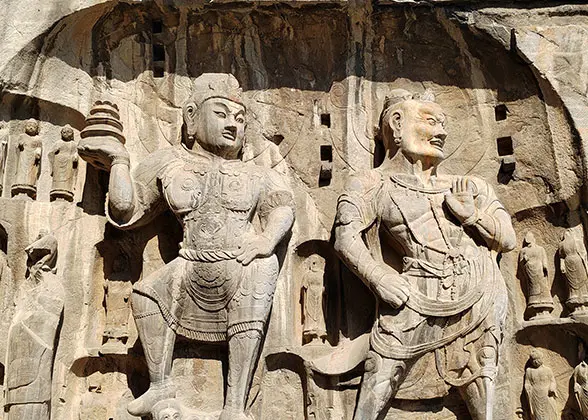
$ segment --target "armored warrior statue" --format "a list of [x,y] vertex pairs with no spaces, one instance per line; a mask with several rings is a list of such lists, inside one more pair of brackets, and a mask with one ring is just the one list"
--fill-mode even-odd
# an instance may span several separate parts
[[64,289],[56,274],[57,244],[55,237],[42,231],[37,240],[26,248],[28,256],[28,275],[19,292],[16,302],[16,311],[8,335],[8,348],[6,360],[6,391],[5,412],[7,412],[7,420],[21,420],[25,419],[46,420],[50,419],[51,386],[56,337],[64,305]]
[[[176,334],[203,342],[228,342],[229,354],[226,397],[220,420],[246,419],[245,406],[254,370],[260,353],[280,267],[275,249],[288,234],[293,224],[293,196],[285,180],[278,173],[240,160],[244,136],[246,111],[236,79],[231,75],[205,74],[196,79],[192,99],[184,106],[185,140],[180,146],[158,150],[138,165],[131,174],[128,154],[118,134],[109,139],[102,134],[95,137],[83,132],[79,152],[83,159],[110,170],[108,217],[111,223],[122,229],[129,229],[146,224],[166,208],[171,209],[183,225],[184,235],[179,257],[135,285],[131,299],[133,313],[149,367],[151,386],[145,394],[129,404],[128,411],[135,416],[150,414],[157,402],[175,397],[176,390],[171,378],[172,356]],[[102,103],[97,106],[114,118],[118,114],[112,105]],[[104,129],[96,126],[87,128],[99,132]],[[120,123],[111,123],[116,132]]]
[[576,235],[573,229],[568,229],[563,233],[559,248],[560,266],[561,272],[566,276],[569,293],[566,303],[572,310],[572,314],[578,314],[588,312],[588,259],[582,236]]
[[42,140],[38,137],[39,131],[39,123],[33,119],[29,119],[25,125],[25,133],[20,136],[16,144],[17,150],[17,162],[16,177],[11,189],[12,195],[14,197],[35,199],[37,191],[37,181],[40,173],[40,169],[42,152]]
[[557,385],[552,369],[543,364],[543,355],[539,350],[535,349],[531,352],[530,359],[530,366],[526,369],[525,374],[524,388],[526,393],[530,409],[530,416],[531,420],[557,420],[562,418],[558,412],[555,398],[557,397]]
[[305,342],[310,342],[317,339],[326,339],[326,328],[324,314],[324,284],[323,273],[325,262],[323,258],[315,254],[309,257],[306,262],[308,271],[305,274],[302,280],[302,288],[303,328],[303,336]]
[[77,175],[78,165],[77,145],[74,141],[74,130],[67,124],[61,131],[61,140],[59,140],[49,154],[49,160],[51,165],[52,185],[50,193],[50,201],[59,200],[73,201],[74,189]]
[[[496,262],[497,253],[514,249],[516,240],[510,217],[488,183],[480,179],[438,174],[437,167],[444,157],[446,117],[440,105],[426,98],[416,99],[408,91],[397,91],[386,102],[380,118],[381,132],[386,154],[383,164],[375,169],[354,175],[348,180],[344,193],[339,197],[335,228],[335,247],[343,260],[376,295],[378,315],[372,334],[354,420],[373,420],[378,418],[391,398],[435,398],[446,394],[451,386],[458,387],[474,420],[492,420],[494,386],[506,312],[506,287]],[[391,253],[401,257],[403,267],[392,267]]]
[[554,307],[553,299],[550,292],[550,285],[548,279],[548,261],[545,249],[537,244],[533,233],[529,232],[525,236],[522,249],[519,256],[519,261],[522,266],[528,282],[527,308],[533,312],[532,319],[548,316]]

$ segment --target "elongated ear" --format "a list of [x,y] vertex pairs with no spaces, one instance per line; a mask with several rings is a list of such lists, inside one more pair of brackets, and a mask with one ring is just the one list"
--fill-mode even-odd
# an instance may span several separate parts
[[196,120],[198,111],[198,107],[193,101],[189,101],[184,105],[183,110],[183,117],[186,128],[186,134],[190,136],[195,135],[196,131]]
[[388,122],[392,130],[394,138],[394,142],[398,144],[401,138],[401,133],[403,125],[404,114],[402,110],[398,109],[391,113],[389,117],[389,121]]

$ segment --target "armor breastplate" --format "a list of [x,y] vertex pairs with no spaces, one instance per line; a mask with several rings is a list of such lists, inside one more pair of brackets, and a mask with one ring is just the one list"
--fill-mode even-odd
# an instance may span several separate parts
[[198,250],[218,250],[231,251],[236,249],[243,240],[243,236],[253,231],[253,227],[250,221],[257,201],[259,187],[254,183],[255,179],[241,162],[229,162],[219,165],[203,165],[202,169],[192,169],[187,165],[173,175],[165,188],[165,194],[170,206],[181,219],[184,225],[183,248]]

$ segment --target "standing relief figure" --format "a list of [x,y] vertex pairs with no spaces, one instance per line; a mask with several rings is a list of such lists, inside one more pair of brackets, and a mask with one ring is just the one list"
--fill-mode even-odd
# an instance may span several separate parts
[[545,249],[537,244],[533,233],[529,232],[525,235],[522,249],[519,256],[519,260],[522,266],[527,279],[528,285],[527,308],[533,312],[531,319],[545,317],[554,309],[553,299],[550,292],[550,285],[548,277],[548,261]]
[[15,179],[11,189],[12,197],[36,199],[37,189],[37,183],[40,172],[41,159],[42,153],[42,141],[39,136],[39,122],[33,119],[29,119],[25,125],[25,133],[19,136],[16,146],[17,150],[17,162]]
[[[507,306],[506,287],[496,261],[497,253],[514,249],[516,239],[509,215],[498,200],[491,186],[482,179],[439,174],[437,168],[444,158],[446,116],[441,106],[428,98],[418,99],[403,89],[387,99],[380,120],[382,139],[387,153],[380,167],[351,176],[339,200],[335,225],[335,248],[349,268],[372,290],[378,301],[376,323],[371,331],[370,344],[354,420],[376,420],[399,390],[409,399],[437,398],[447,394],[450,387],[458,388],[474,420],[493,419],[494,390]],[[396,253],[404,264],[397,270],[383,260],[382,251]]]
[[563,233],[559,248],[560,266],[561,271],[565,276],[567,280],[568,290],[568,298],[566,302],[574,314],[586,313],[588,310],[588,259],[586,249],[584,245],[583,236],[575,234],[574,229],[567,229]]
[[309,257],[306,262],[307,271],[302,280],[302,292],[303,334],[304,343],[312,342],[314,340],[323,340],[327,337],[324,313],[324,273],[325,261],[321,256],[314,254]]
[[7,415],[6,420],[22,420],[26,419],[45,420],[50,419],[51,386],[57,333],[62,314],[64,302],[64,289],[56,273],[57,249],[57,241],[53,235],[41,231],[36,241],[27,247],[25,251],[28,255],[28,275],[18,293],[15,312],[8,334],[8,347],[6,361],[5,411]]
[[552,369],[543,364],[543,355],[539,350],[535,349],[531,352],[530,359],[530,366],[526,369],[525,374],[524,388],[528,400],[530,411],[530,420],[558,420],[562,418],[558,411],[556,401],[557,393],[557,385]]
[[4,178],[5,173],[8,155],[8,149],[9,129],[8,125],[5,121],[0,121],[0,196],[3,192]]
[[49,159],[51,167],[52,183],[50,194],[51,201],[58,200],[73,201],[75,184],[77,178],[78,162],[77,146],[74,140],[74,130],[67,124],[61,131],[61,140],[59,140],[49,154]]
[[[127,406],[129,413],[138,417],[151,413],[157,402],[175,397],[176,391],[171,374],[173,352],[176,334],[201,342],[228,343],[229,352],[226,395],[220,420],[246,420],[245,406],[254,370],[260,354],[280,267],[276,248],[290,232],[294,219],[293,196],[286,181],[275,171],[240,160],[244,138],[246,110],[237,81],[232,75],[204,74],[195,80],[192,98],[183,108],[186,137],[181,145],[155,151],[130,172],[128,152],[116,133],[110,138],[100,134],[95,137],[83,132],[79,150],[80,156],[93,164],[111,170],[107,210],[109,222],[122,229],[129,229],[146,224],[165,209],[171,209],[183,225],[184,235],[178,258],[136,284],[131,298],[133,313],[148,365],[151,383],[149,390]],[[116,111],[112,106],[109,112],[114,118]]]
[[573,374],[573,391],[581,414],[583,419],[588,419],[588,364],[586,360],[586,353],[584,344],[581,342],[579,346],[579,353],[581,362],[575,367]]

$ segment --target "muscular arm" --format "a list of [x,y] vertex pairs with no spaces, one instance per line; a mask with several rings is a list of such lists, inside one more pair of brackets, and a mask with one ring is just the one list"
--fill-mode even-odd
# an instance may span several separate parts
[[370,180],[369,175],[364,179],[351,179],[346,188],[346,192],[339,199],[335,227],[335,249],[348,267],[380,298],[394,307],[401,307],[409,298],[409,288],[407,283],[396,270],[381,261],[377,261],[370,252],[363,239],[363,232],[376,221],[377,216],[372,206],[374,198],[373,191],[366,193],[366,185],[372,184],[374,180]]
[[269,241],[272,251],[283,240],[292,227],[294,222],[294,212],[292,208],[288,206],[284,206],[273,209],[266,217],[266,221],[262,236]]
[[122,162],[114,162],[111,168],[109,183],[109,212],[112,219],[119,224],[124,224],[128,222],[134,214],[135,206],[135,188],[132,180],[128,163]]
[[470,226],[476,229],[490,248],[500,252],[507,252],[513,250],[516,246],[516,236],[509,216],[504,209],[499,209],[492,216],[478,209],[478,219]]

